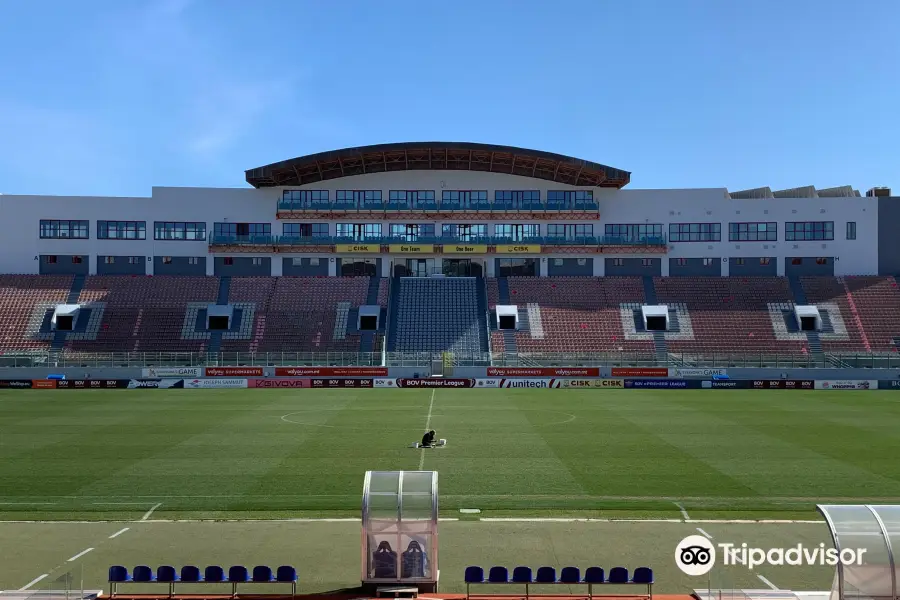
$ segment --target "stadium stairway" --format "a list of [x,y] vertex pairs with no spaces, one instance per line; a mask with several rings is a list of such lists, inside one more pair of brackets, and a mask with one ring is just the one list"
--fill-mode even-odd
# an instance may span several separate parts
[[410,353],[419,352],[438,353],[448,351],[467,355],[488,353],[488,346],[486,322],[487,302],[482,278],[470,277],[425,278],[402,277],[396,285],[396,294],[392,301],[393,317],[392,328],[397,328],[392,334],[394,351]]
[[[821,343],[821,339],[817,331],[809,331],[805,332],[809,351],[813,359],[817,361],[824,361],[825,359]],[[789,286],[795,301],[799,305],[807,305],[808,301],[800,280],[798,277],[788,277]]]
[[[377,276],[370,277],[366,301],[367,306],[378,305],[378,300],[381,278]],[[361,332],[360,348],[360,352],[366,353],[370,353],[374,351],[375,343],[375,338],[378,332],[372,331]]]
[[397,338],[398,322],[397,318],[399,310],[398,304],[399,300],[400,277],[392,276],[389,293],[388,312],[388,330],[386,333],[386,347],[388,352],[396,352]]
[[[66,301],[67,304],[77,304],[86,279],[86,275],[75,275],[72,282]],[[51,354],[57,354],[63,350],[68,332],[62,331],[56,331],[52,340],[50,350]]]
[[[219,280],[219,287],[217,297],[217,305],[227,305],[229,301],[231,278],[230,276],[221,276]],[[222,331],[212,331],[210,334],[209,343],[207,349],[207,353],[216,354],[220,352],[222,340]]]
[[[510,299],[509,284],[506,277],[497,277],[498,297],[498,303],[502,305],[510,305]],[[510,355],[516,355],[518,352],[515,337],[515,330],[504,330],[502,333],[505,352]],[[491,323],[492,328],[495,324]]]
[[[654,347],[657,361],[661,364],[665,364],[668,359],[668,351],[665,336],[665,332],[659,331],[655,331],[653,334]],[[659,305],[652,276],[643,276],[642,281],[644,290],[645,300],[648,305]]]

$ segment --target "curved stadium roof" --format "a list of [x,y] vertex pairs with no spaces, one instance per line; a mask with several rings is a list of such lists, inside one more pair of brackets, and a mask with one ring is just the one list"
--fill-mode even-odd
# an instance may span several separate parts
[[474,143],[440,142],[408,142],[349,148],[304,156],[245,171],[246,181],[256,188],[305,185],[338,178],[372,173],[417,170],[467,170],[524,176],[574,186],[620,188],[630,182],[630,172],[568,156],[508,146]]

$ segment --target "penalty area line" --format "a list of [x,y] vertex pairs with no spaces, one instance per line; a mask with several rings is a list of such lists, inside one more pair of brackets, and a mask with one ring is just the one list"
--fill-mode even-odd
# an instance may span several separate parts
[[50,575],[46,573],[36,578],[24,586],[17,591],[26,591],[34,585],[46,578]]
[[141,521],[147,521],[156,509],[160,507],[162,504],[161,502],[156,504],[153,507],[145,513],[141,519]]
[[674,502],[674,503],[680,510],[685,521],[690,521],[690,517],[682,503],[678,502]]

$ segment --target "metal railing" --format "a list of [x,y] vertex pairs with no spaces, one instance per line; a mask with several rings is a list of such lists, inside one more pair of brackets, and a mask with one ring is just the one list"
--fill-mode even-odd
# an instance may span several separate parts
[[[656,367],[777,368],[847,368],[900,369],[900,356],[896,353],[827,353],[822,355],[762,353],[726,354],[669,353],[666,361],[659,361],[653,352],[557,353],[511,353],[497,352],[493,353],[451,353],[449,363],[455,366],[481,366],[566,367],[583,366],[606,367]],[[226,365],[271,366],[285,365],[308,366],[391,366],[428,367],[436,360],[444,360],[445,353],[350,352],[186,353],[146,352],[124,353],[75,353],[67,351],[60,353],[42,351],[38,352],[16,352],[0,354],[0,368],[31,367],[77,367],[214,366]]]
[[569,237],[563,236],[537,236],[521,238],[506,237],[444,236],[415,236],[415,240],[408,236],[368,236],[363,238],[339,236],[322,236],[310,237],[265,235],[223,236],[209,236],[209,245],[258,245],[301,246],[324,246],[345,244],[412,245],[508,245],[514,244],[560,246],[665,246],[667,242],[666,236],[650,236],[634,237],[605,235]]

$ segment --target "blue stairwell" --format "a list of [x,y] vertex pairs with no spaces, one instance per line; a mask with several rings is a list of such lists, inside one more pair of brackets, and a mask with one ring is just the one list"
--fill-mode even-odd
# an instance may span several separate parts
[[[509,285],[506,277],[501,277],[497,279],[498,286],[499,304],[504,305],[510,305],[510,300]],[[514,330],[503,330],[504,351],[510,355],[517,355],[517,348]]]
[[398,309],[399,297],[400,277],[392,276],[389,295],[388,319],[389,327],[386,336],[386,344],[388,353],[396,351],[398,324]]
[[[227,305],[230,291],[231,276],[221,276],[217,298],[217,305]],[[222,340],[222,331],[212,331],[210,334],[209,343],[207,348],[207,352],[213,354],[219,354]]]
[[[665,337],[665,332],[661,331],[653,331],[653,338],[656,358],[658,363],[663,364],[668,363],[668,352]],[[648,305],[659,305],[652,276],[642,276],[645,299]]]
[[486,290],[486,283],[485,279],[479,277],[476,284],[477,292],[478,309],[479,319],[479,333],[480,347],[481,351],[486,353],[490,352],[490,341],[488,335],[488,306]]
[[[822,349],[820,336],[817,331],[805,331],[809,350],[813,358],[818,361],[825,359],[824,354]],[[788,277],[789,286],[794,298],[796,304],[801,305],[807,305],[808,303],[806,296],[799,278],[797,277]]]
[[[370,279],[366,302],[367,305],[377,305],[381,277],[370,277]],[[361,333],[360,352],[366,353],[370,353],[374,351],[375,338],[378,333],[374,331],[365,331]]]
[[[77,304],[86,279],[86,275],[75,275],[66,300],[66,304]],[[64,331],[56,331],[52,340],[50,350],[53,353],[57,353],[63,350],[68,332]]]

